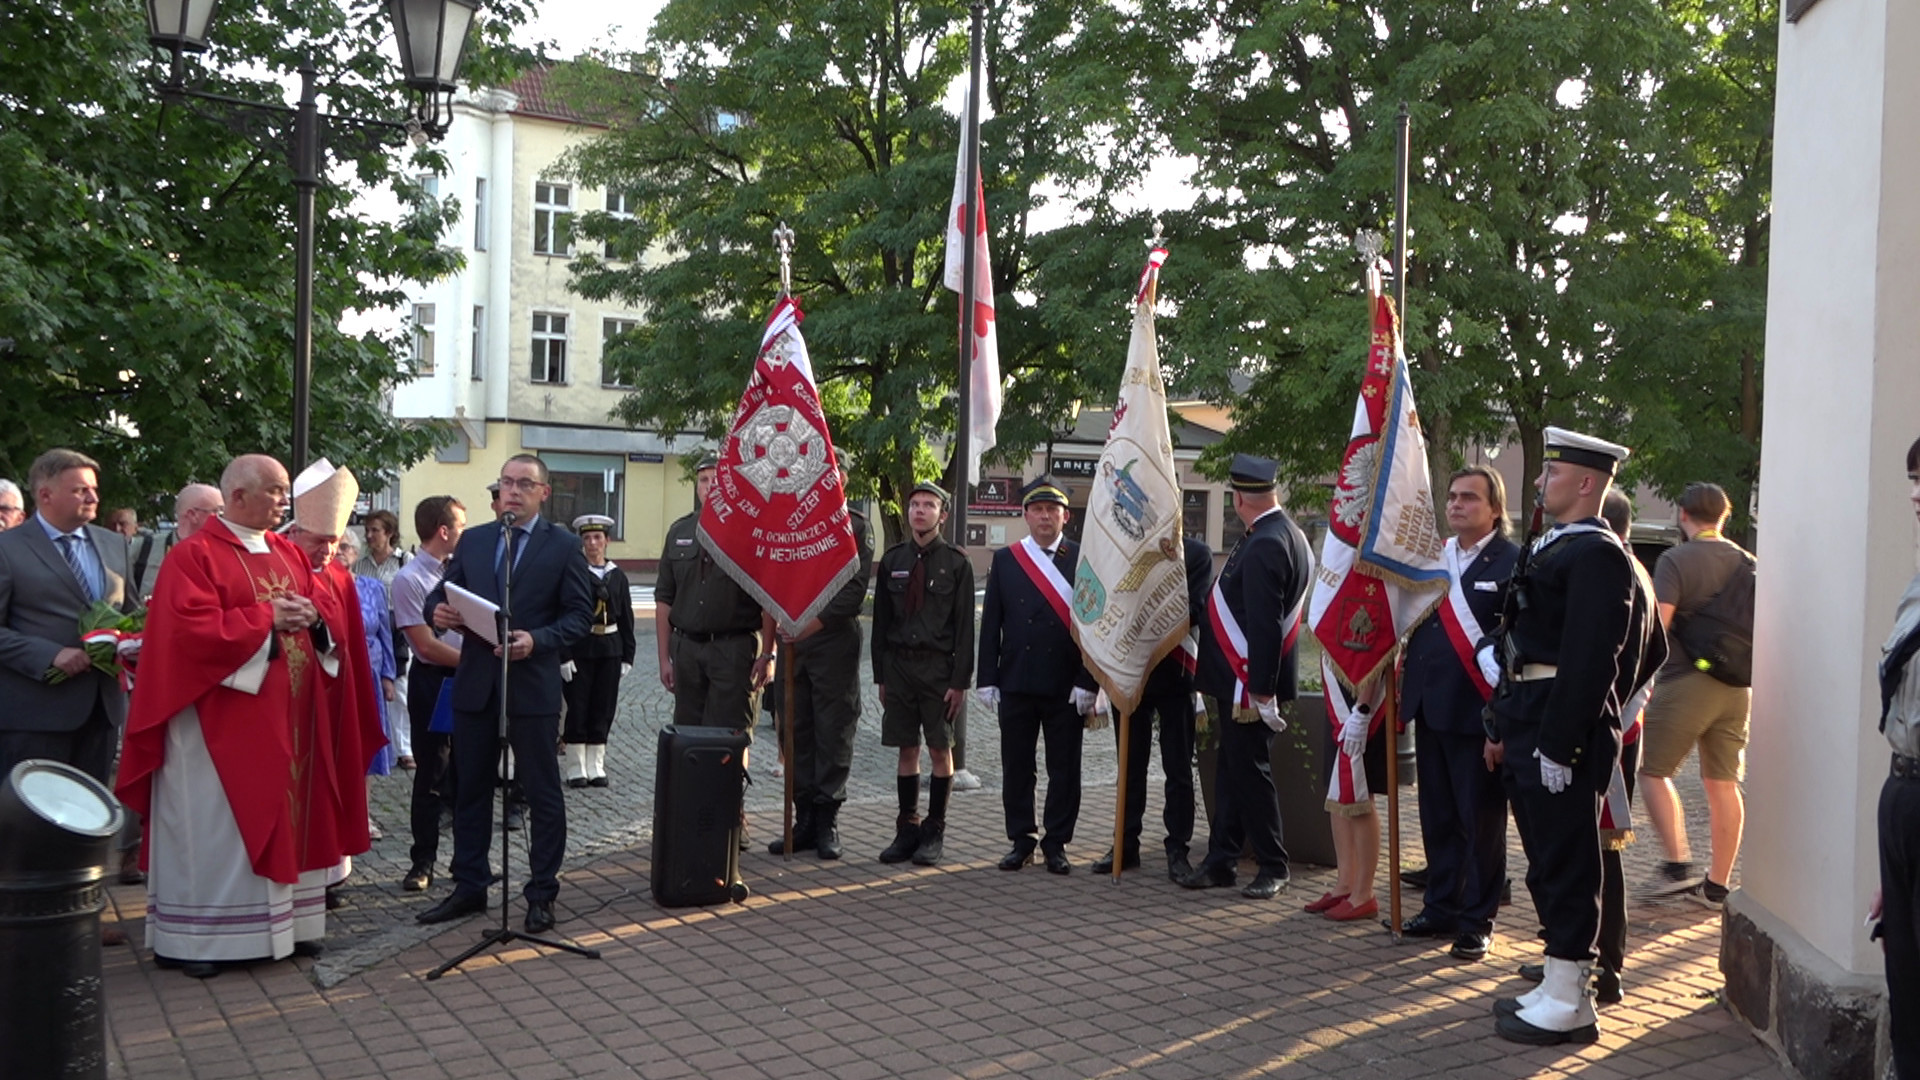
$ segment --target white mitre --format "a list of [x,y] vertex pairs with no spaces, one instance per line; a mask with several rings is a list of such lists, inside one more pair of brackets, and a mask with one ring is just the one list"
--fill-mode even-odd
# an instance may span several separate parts
[[307,532],[322,536],[339,536],[345,531],[360,490],[357,480],[348,468],[337,468],[323,457],[310,465],[294,479],[291,490],[295,524]]

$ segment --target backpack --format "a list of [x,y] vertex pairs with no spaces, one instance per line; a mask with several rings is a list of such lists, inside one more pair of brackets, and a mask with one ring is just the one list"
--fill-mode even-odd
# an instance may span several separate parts
[[1671,634],[1692,661],[1692,666],[1731,686],[1750,687],[1752,683],[1752,644],[1755,607],[1756,562],[1752,556],[1742,551],[1742,558],[1722,588],[1695,611],[1676,620]]

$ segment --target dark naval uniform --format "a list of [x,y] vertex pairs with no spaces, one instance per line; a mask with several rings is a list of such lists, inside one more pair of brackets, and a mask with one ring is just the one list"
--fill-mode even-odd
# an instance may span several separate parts
[[[1193,876],[1210,884],[1232,884],[1238,859],[1250,848],[1262,872],[1284,882],[1290,874],[1270,762],[1272,729],[1237,699],[1235,676],[1211,617],[1202,623],[1202,638],[1196,682],[1201,692],[1214,700],[1220,735],[1215,778],[1216,806],[1207,855]],[[1245,633],[1248,650],[1248,676],[1245,691],[1249,697],[1272,695],[1278,704],[1296,697],[1296,650],[1286,644],[1286,621],[1298,611],[1312,576],[1313,560],[1303,532],[1278,505],[1255,521],[1229,555],[1217,580],[1228,609]]]
[[[1192,871],[1188,859],[1195,817],[1194,762],[1196,719],[1193,702],[1197,657],[1181,647],[1164,658],[1148,675],[1140,701],[1130,721],[1123,831],[1123,869],[1138,865],[1144,822],[1148,763],[1154,726],[1158,724],[1161,762],[1165,778],[1163,820],[1166,831],[1165,848],[1170,873],[1176,880]],[[1196,630],[1207,620],[1206,605],[1213,577],[1213,558],[1209,546],[1188,536],[1183,543],[1191,626]],[[1110,874],[1111,854],[1091,867],[1094,874]],[[1120,736],[1117,712],[1114,721],[1116,744]]]
[[[998,688],[1002,765],[1005,771],[1003,798],[1007,835],[1019,852],[1030,855],[1036,844],[1049,855],[1058,855],[1072,839],[1081,801],[1081,760],[1085,721],[1070,699],[1075,688],[1093,692],[1098,685],[1082,662],[1077,642],[1049,599],[1024,570],[1010,545],[993,553],[981,616],[979,686]],[[1067,583],[1075,579],[1079,546],[1064,537],[1058,538],[1050,560]],[[1036,755],[1043,732],[1048,783],[1041,830],[1035,819]]]
[[[594,615],[588,634],[562,656],[575,664],[575,672],[565,688],[567,711],[563,739],[568,745],[605,746],[617,708],[622,669],[635,661],[636,642],[630,586],[623,570],[609,562],[602,567],[590,567],[595,576],[593,595]],[[604,780],[604,772],[585,779]]]
[[[1488,701],[1467,666],[1478,661],[1460,654],[1438,607],[1412,631],[1404,651],[1401,714],[1416,722],[1420,823],[1430,869],[1422,912],[1409,922],[1408,931],[1416,935],[1491,934],[1506,874],[1506,798],[1499,775],[1485,767],[1483,714]],[[1458,585],[1475,620],[1485,633],[1496,627],[1520,548],[1495,531],[1461,572]],[[1480,642],[1464,642],[1469,651]]]
[[[793,760],[787,763],[793,774],[796,815],[794,834],[797,851],[814,846],[818,835],[833,834],[838,807],[844,802],[861,708],[858,673],[861,632],[858,619],[872,573],[873,556],[869,522],[863,514],[849,510],[860,568],[817,615],[822,627],[782,652],[782,665],[791,657],[794,665]],[[821,846],[821,857],[838,857],[837,837],[830,846]],[[775,855],[784,851],[784,838],[774,841]],[[775,687],[784,686],[784,671],[776,673]]]
[[656,601],[670,606],[672,637],[669,648],[674,680],[673,723],[677,726],[711,726],[751,731],[758,715],[758,696],[752,687],[753,667],[762,647],[759,637],[762,619],[760,605],[715,562],[697,538],[698,510],[675,521],[667,532],[656,583]]

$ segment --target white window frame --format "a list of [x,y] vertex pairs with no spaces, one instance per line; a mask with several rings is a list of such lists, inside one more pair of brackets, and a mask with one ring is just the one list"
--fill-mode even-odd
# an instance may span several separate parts
[[486,315],[485,306],[475,304],[472,308],[471,343],[472,356],[471,367],[471,378],[475,381],[482,381],[485,375],[486,351]]
[[478,251],[488,251],[489,234],[488,180],[482,177],[475,180],[473,232],[473,250]]
[[[533,221],[533,250],[535,254],[556,257],[570,257],[573,253],[573,240],[571,222],[573,211],[570,185],[537,180],[534,186]],[[565,236],[565,250],[555,250],[563,232]]]
[[412,359],[416,375],[427,376],[435,374],[435,333],[436,305],[429,303],[415,303],[413,307],[411,320],[412,330]]
[[569,328],[570,314],[562,312],[536,311],[532,315],[530,342],[531,346],[530,381],[537,384],[567,385],[567,356],[570,351]]
[[[624,222],[631,221],[634,217],[633,204],[635,200],[631,193],[613,188],[607,188],[604,194],[605,211],[609,218]],[[604,246],[604,257],[611,261],[631,261],[616,253],[615,244],[609,240]]]
[[602,318],[602,348],[600,384],[603,388],[629,390],[634,388],[633,383],[620,381],[608,370],[607,353],[612,338],[619,333],[629,331],[637,327],[639,320],[631,317],[607,316]]

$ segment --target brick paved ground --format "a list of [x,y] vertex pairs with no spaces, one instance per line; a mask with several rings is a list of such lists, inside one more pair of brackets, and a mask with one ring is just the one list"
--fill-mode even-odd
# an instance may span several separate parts
[[[1785,1077],[1771,1057],[1718,1003],[1718,915],[1687,905],[1635,909],[1627,1001],[1604,1012],[1602,1043],[1573,1052],[1519,1048],[1491,1036],[1490,1000],[1525,989],[1512,969],[1536,957],[1523,889],[1484,963],[1459,965],[1428,943],[1394,944],[1377,925],[1336,926],[1298,910],[1330,882],[1332,872],[1303,866],[1278,902],[1178,890],[1152,864],[1116,885],[1084,871],[1111,833],[1114,760],[1109,733],[1087,738],[1087,788],[1072,876],[1002,872],[997,746],[990,717],[976,718],[970,764],[989,786],[956,796],[945,867],[887,868],[872,859],[891,834],[891,760],[877,744],[877,712],[869,700],[844,825],[849,857],[840,863],[746,855],[742,869],[755,893],[744,905],[668,911],[653,905],[647,885],[653,735],[667,714],[647,638],[627,686],[609,765],[616,787],[568,793],[572,838],[559,906],[560,934],[604,951],[599,962],[521,949],[488,955],[436,983],[421,976],[474,941],[486,921],[417,928],[411,916],[446,890],[403,895],[405,777],[373,780],[374,814],[389,836],[359,861],[324,958],[259,965],[200,983],[154,967],[144,950],[112,948],[105,955],[112,1076],[133,1078],[584,1077],[1254,1077]],[[758,838],[779,828],[778,787],[761,752],[748,802]],[[111,911],[140,941],[140,890],[116,887]],[[1681,781],[1698,838],[1706,820],[1696,777]],[[1629,853],[1629,879],[1644,877],[1655,856],[1646,842]],[[1403,807],[1403,834],[1418,858],[1412,796]],[[1147,848],[1154,849],[1159,802],[1156,767]]]

